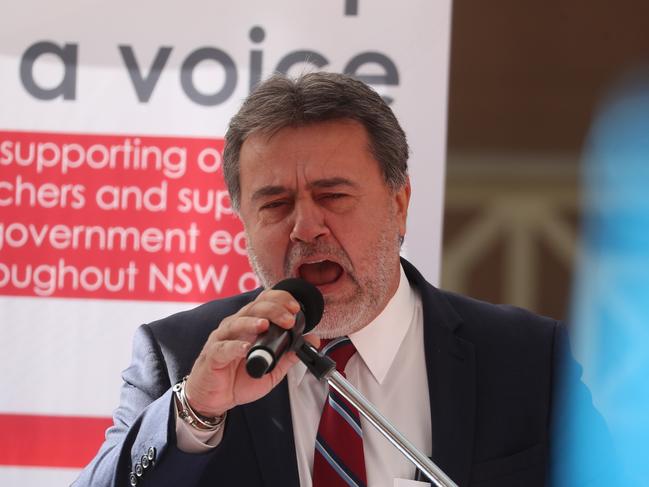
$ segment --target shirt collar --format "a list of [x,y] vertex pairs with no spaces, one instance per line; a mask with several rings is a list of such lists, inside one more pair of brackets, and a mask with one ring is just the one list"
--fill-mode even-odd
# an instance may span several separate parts
[[358,352],[377,382],[381,384],[385,378],[391,366],[405,336],[410,326],[415,309],[416,302],[414,292],[411,288],[403,270],[400,266],[400,278],[399,285],[397,290],[384,309],[369,325],[349,336]]
[[[365,327],[349,336],[357,351],[377,382],[381,384],[385,378],[391,366],[403,340],[411,324],[416,307],[416,297],[401,266],[399,285],[397,290],[381,313]],[[299,385],[306,372],[306,366],[300,362],[294,368],[294,377]]]

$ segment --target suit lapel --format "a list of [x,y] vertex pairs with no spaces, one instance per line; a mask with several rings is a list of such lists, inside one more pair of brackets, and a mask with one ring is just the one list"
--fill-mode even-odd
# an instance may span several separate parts
[[424,320],[424,339],[430,399],[433,452],[433,461],[460,486],[468,485],[471,471],[476,407],[476,364],[473,344],[457,336],[455,332],[461,323],[461,319],[438,290],[428,284],[415,268],[406,261],[401,260],[408,279],[421,291]]
[[248,423],[254,447],[256,457],[266,486],[271,487],[279,485],[290,487],[299,487],[299,478],[295,448],[287,381],[285,378],[280,384],[264,397],[243,407],[244,414]]
[[431,339],[437,345],[426,349],[434,351],[427,358],[427,362],[431,410],[431,420],[433,444],[433,458],[444,471],[460,485],[468,485],[472,461],[475,419],[475,361],[472,345],[448,333],[439,333]]

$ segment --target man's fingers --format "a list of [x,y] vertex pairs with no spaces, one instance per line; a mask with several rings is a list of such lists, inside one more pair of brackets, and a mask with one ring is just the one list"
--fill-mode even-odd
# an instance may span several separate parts
[[271,289],[268,289],[263,291],[260,295],[255,301],[262,300],[269,300],[283,305],[293,314],[298,313],[300,306],[296,299],[289,293],[287,291]]
[[295,315],[298,311],[293,311],[293,308],[288,306],[283,303],[266,300],[262,300],[255,303],[243,313],[247,316],[253,316],[261,318],[265,318],[283,328],[289,328],[293,326],[295,321]]
[[210,344],[205,352],[207,362],[211,370],[218,370],[224,368],[232,362],[245,356],[250,346],[249,342],[241,340],[228,340],[226,341],[217,341]]
[[237,315],[242,316],[254,316],[262,318],[266,318],[282,327],[289,328],[293,323],[293,316],[301,309],[299,304],[292,295],[285,291],[269,289],[263,291],[255,300],[241,308]]
[[267,319],[250,316],[240,316],[223,323],[214,333],[217,340],[241,339],[244,337],[255,337],[268,329],[269,323]]
[[217,346],[218,342],[234,340],[254,342],[256,336],[266,331],[271,322],[285,329],[290,329],[295,323],[295,315],[301,307],[294,298],[285,291],[269,289],[264,291],[252,302],[246,305],[235,314],[223,320],[219,326],[213,333],[211,338],[216,341],[213,345]]
[[214,336],[217,340],[228,340],[241,338],[242,335],[257,335],[267,330],[269,321],[283,328],[288,329],[292,327],[295,323],[295,315],[282,304],[268,301],[260,301],[249,307],[242,309],[235,315],[229,317],[222,321],[218,328],[213,332]]

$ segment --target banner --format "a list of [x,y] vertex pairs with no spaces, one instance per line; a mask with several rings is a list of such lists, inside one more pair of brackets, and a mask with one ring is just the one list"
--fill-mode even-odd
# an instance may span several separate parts
[[230,117],[258,81],[277,71],[293,75],[316,70],[344,72],[371,84],[392,106],[410,139],[413,194],[404,253],[435,283],[438,276],[444,175],[450,0],[396,3],[385,0],[299,1],[295,0],[223,2],[86,2],[74,0],[53,4],[28,0],[2,9],[3,27],[0,40],[0,363],[4,370],[0,403],[0,485],[67,485],[95,454],[119,397],[120,373],[129,363],[131,337],[136,327],[198,303],[256,288],[259,283],[247,264],[245,236],[231,206],[221,173],[223,138]]

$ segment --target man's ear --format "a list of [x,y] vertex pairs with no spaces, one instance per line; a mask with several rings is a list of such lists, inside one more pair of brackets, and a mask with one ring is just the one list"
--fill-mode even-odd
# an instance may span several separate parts
[[409,178],[408,177],[402,187],[394,192],[394,196],[396,205],[396,214],[399,224],[399,232],[402,237],[405,236],[407,215],[411,192],[411,187]]

